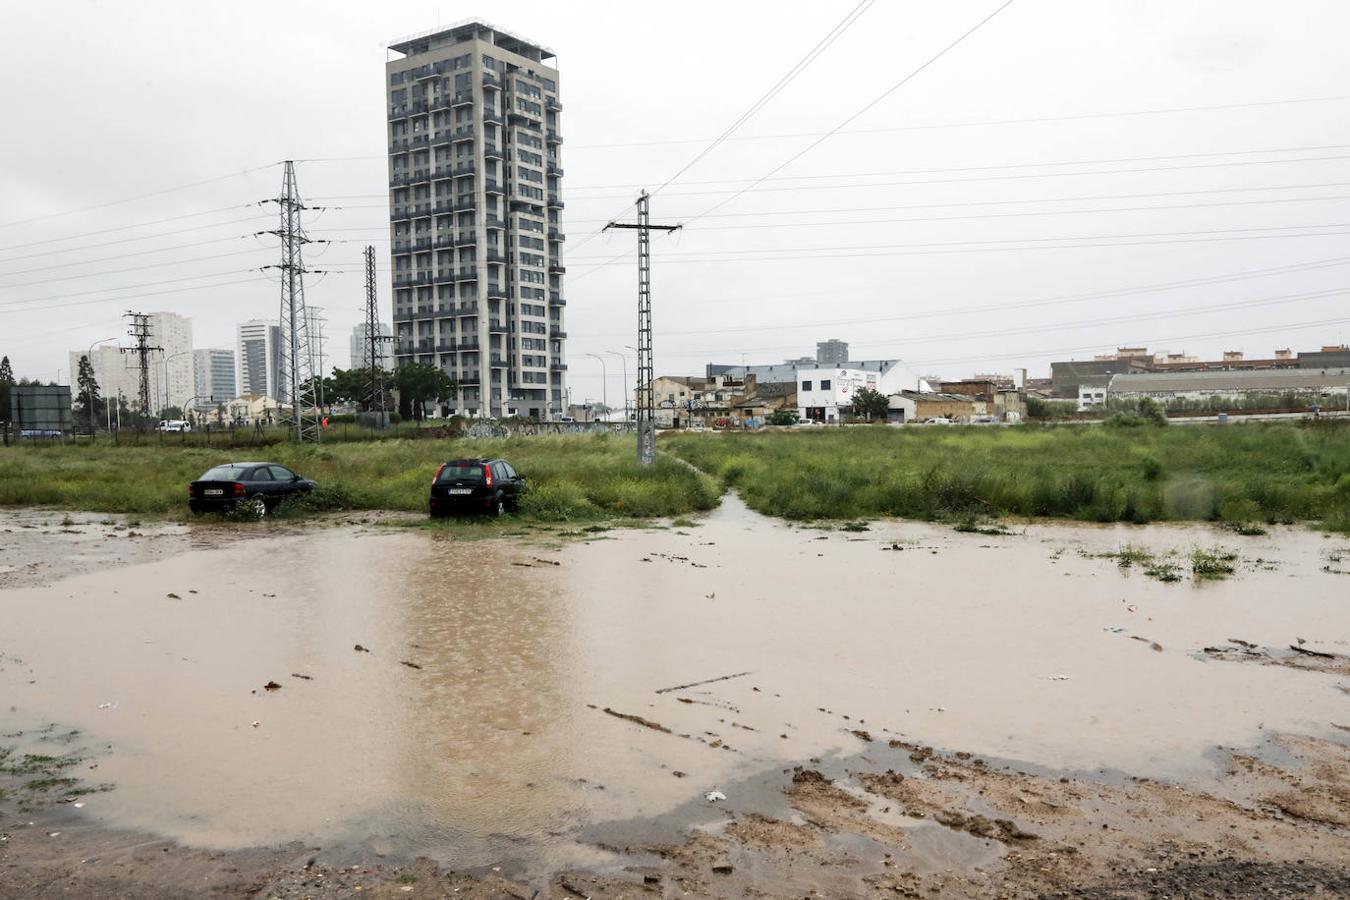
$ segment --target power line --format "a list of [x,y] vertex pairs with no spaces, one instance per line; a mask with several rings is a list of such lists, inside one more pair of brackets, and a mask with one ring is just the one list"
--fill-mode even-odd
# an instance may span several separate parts
[[[8,272],[0,272],[0,278],[6,278],[18,275],[61,269],[140,256],[149,255],[250,238],[253,234],[235,234],[227,237],[215,238],[167,247],[155,248],[84,260],[73,261]],[[8,286],[0,285],[0,290]],[[177,263],[165,263],[166,266]]]
[[150,264],[113,270],[49,278],[34,282],[28,282],[3,286],[4,289],[22,288],[48,284],[54,282],[73,280],[151,269],[236,256],[255,253],[265,248],[259,246],[245,250],[232,252]]
[[[1061,295],[953,308],[911,311],[901,315],[872,317],[848,320],[835,319],[779,325],[759,325],[662,332],[670,337],[710,334],[723,334],[862,325],[941,318],[1059,305],[1161,292],[1182,288],[1231,283],[1350,264],[1350,255],[1226,274],[1153,283],[1109,290]],[[769,302],[787,297],[837,296],[839,290],[825,292],[815,291],[756,298],[731,297],[721,300],[724,307]],[[605,338],[621,336],[627,332],[575,334],[573,338]]]
[[5,258],[0,258],[0,263],[6,263],[15,261],[76,252],[110,246],[177,235],[183,233],[252,222],[265,218],[265,216],[253,216],[216,223],[211,223],[141,236],[124,238],[76,247],[61,248]]
[[63,237],[50,238],[18,244],[0,247],[0,252],[60,242],[109,233],[130,230],[143,227],[223,212],[255,208],[257,204],[229,205],[228,206],[125,225],[93,230]]
[[46,220],[59,217],[93,211],[163,195],[250,174],[268,169],[280,164],[276,162],[261,166],[249,168],[236,172],[166,188],[148,193],[106,202],[85,207],[0,223],[0,229]]
[[[1350,95],[1334,95],[1325,97],[1293,98],[1239,103],[1157,108],[1152,109],[1070,114],[1053,116],[912,125],[867,129],[841,130],[832,133],[852,135],[876,134],[961,128],[1033,124],[1140,116],[1262,108],[1287,105],[1348,101]],[[669,145],[703,143],[708,138],[675,138],[659,140],[571,146],[569,151],[615,149]],[[736,141],[793,139],[822,136],[822,132],[800,132],[732,137],[727,140]],[[364,157],[364,159],[383,159],[386,157]]]
[[666,188],[713,151],[768,104],[862,16],[876,0],[862,0],[797,62],[767,91],[762,95],[738,118],[691,160],[650,193],[654,195]]
[[1012,4],[1016,0],[1005,0],[998,7],[927,60],[848,117],[834,128],[824,134],[755,181],[714,205],[704,212],[693,217],[690,222],[696,221],[756,187],[765,180],[802,157],[877,105],[940,59]]
[[[50,303],[54,299],[85,296],[112,292],[139,291],[143,288],[241,274],[258,271],[254,269],[246,269],[169,279],[153,282],[115,287],[94,289],[80,292],[62,292],[59,297],[37,297],[0,301],[0,307],[15,307],[41,303],[46,308],[53,308],[59,305]],[[10,312],[27,312],[26,308],[13,310],[0,310],[0,315]],[[112,297],[103,300],[120,302],[127,297]],[[147,294],[138,294],[138,296],[150,296]],[[177,291],[167,291],[162,293],[172,293]],[[75,304],[59,304],[63,305],[77,305]]]

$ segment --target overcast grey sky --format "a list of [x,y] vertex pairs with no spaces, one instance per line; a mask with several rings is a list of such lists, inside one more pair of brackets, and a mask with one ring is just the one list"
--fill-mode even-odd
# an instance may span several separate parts
[[[1350,64],[1344,51],[1350,8],[1343,0],[1018,0],[961,45],[780,173],[654,246],[657,371],[696,374],[707,360],[769,362],[813,352],[816,339],[850,340],[856,357],[902,356],[922,372],[956,376],[1025,366],[1044,375],[1049,361],[1135,344],[1207,355],[1234,348],[1256,355],[1346,341],[1350,263]],[[0,5],[0,68],[6,99],[0,142],[0,347],[21,375],[54,378],[68,351],[124,331],[123,310],[170,310],[192,316],[197,347],[232,347],[236,321],[277,315],[278,287],[256,268],[276,260],[275,240],[244,236],[274,225],[274,207],[255,203],[280,191],[280,159],[298,158],[302,193],[330,209],[310,218],[311,237],[347,241],[314,249],[308,263],[346,272],[310,279],[308,301],[326,309],[332,361],[345,366],[348,333],[361,314],[360,249],[368,242],[379,248],[381,304],[389,317],[383,64],[389,39],[476,16],[554,48],[562,75],[569,351],[574,400],[600,396],[599,365],[584,355],[635,343],[633,235],[591,236],[608,217],[626,213],[636,190],[662,184],[808,52],[859,0],[808,3],[430,2],[55,2]],[[652,202],[656,222],[691,220],[833,129],[997,7],[1001,0],[879,1],[762,111]],[[620,391],[618,359],[611,358],[610,399]]]

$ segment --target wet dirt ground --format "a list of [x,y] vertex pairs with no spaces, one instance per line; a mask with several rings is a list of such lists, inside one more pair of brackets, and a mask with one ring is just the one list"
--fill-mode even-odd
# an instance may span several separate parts
[[[795,527],[758,517],[733,497],[695,527],[532,534],[525,538],[460,541],[456,532],[328,522],[328,527],[155,525],[33,511],[0,513],[0,818],[0,896],[212,895],[567,896],[697,895],[1144,896],[1226,890],[1270,897],[1350,891],[1350,677],[1350,542],[1292,528],[1248,538],[1203,527],[1032,526],[1009,535],[961,534],[940,526],[882,521],[861,532]],[[1188,572],[1193,548],[1236,551],[1232,576],[1209,581]],[[1162,581],[1116,559],[1124,546],[1173,561],[1179,581]]]

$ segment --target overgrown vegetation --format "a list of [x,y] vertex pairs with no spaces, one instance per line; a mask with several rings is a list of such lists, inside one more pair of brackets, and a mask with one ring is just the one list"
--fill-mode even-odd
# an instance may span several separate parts
[[1350,427],[1325,423],[1305,425],[1261,424],[1221,427],[1059,427],[900,429],[881,426],[762,434],[690,434],[664,439],[663,447],[736,488],[747,503],[760,512],[794,519],[847,518],[888,515],[933,520],[989,515],[1069,518],[1102,522],[1221,520],[1250,527],[1296,521],[1315,522],[1330,530],[1350,532]]
[[492,440],[406,440],[302,446],[286,443],[249,453],[182,447],[47,446],[0,449],[0,504],[49,505],[69,509],[187,516],[187,484],[212,466],[232,459],[261,458],[281,463],[320,483],[317,490],[288,513],[346,509],[425,510],[430,483],[438,464],[450,458],[503,455],[529,477],[530,489],[521,502],[521,514],[538,520],[561,521],[617,517],[673,516],[714,507],[721,492],[714,480],[663,454],[650,469],[637,466],[632,439],[601,434]]

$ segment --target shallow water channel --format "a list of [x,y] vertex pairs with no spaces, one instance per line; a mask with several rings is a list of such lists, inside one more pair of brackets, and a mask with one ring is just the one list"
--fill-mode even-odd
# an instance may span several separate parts
[[[967,535],[920,523],[882,522],[861,533],[800,528],[760,517],[732,496],[695,528],[613,531],[559,548],[532,538],[465,541],[421,529],[345,526],[250,539],[0,592],[0,732],[73,727],[98,769],[75,773],[116,789],[85,798],[84,815],[208,848],[350,841],[472,865],[527,858],[586,859],[574,838],[587,824],[661,817],[711,791],[814,757],[856,754],[865,748],[854,729],[1053,768],[1204,780],[1212,746],[1251,746],[1275,730],[1324,735],[1345,718],[1344,677],[1209,659],[1201,648],[1235,638],[1281,649],[1299,638],[1342,654],[1350,643],[1350,578],[1327,561],[1350,542],[1292,528],[1247,538],[1202,527],[1033,526],[1008,536]],[[1098,556],[1128,543],[1161,552],[1218,546],[1238,550],[1237,573],[1223,581],[1163,583]],[[669,733],[606,714],[605,708],[660,724]]]

